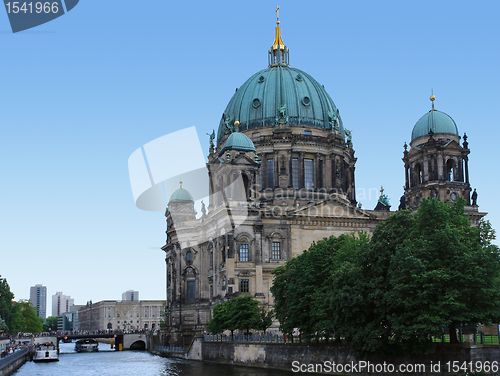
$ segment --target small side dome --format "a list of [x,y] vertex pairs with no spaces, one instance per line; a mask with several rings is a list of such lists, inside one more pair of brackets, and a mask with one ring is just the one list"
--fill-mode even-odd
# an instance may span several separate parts
[[459,136],[458,129],[456,124],[452,118],[447,114],[443,112],[435,110],[434,105],[435,96],[433,95],[429,98],[432,102],[432,109],[418,120],[413,129],[412,134],[411,141],[423,136],[427,135],[431,130],[435,134],[451,134]]
[[191,194],[186,190],[182,188],[182,180],[181,182],[181,187],[174,192],[171,196],[169,200],[168,205],[172,203],[183,203],[194,202],[194,200]]
[[435,110],[431,110],[426,114],[419,119],[413,128],[412,135],[411,139],[412,141],[417,138],[428,134],[432,130],[434,134],[442,133],[447,134],[459,135],[457,126],[453,119],[448,115],[446,113]]
[[230,150],[244,151],[246,152],[251,151],[255,153],[256,151],[255,147],[251,139],[244,134],[237,131],[231,133],[225,143],[220,152],[218,153],[220,157],[225,151]]

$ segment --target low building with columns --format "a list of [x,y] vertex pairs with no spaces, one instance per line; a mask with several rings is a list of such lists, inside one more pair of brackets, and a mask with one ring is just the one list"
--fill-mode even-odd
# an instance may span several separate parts
[[112,300],[105,300],[94,303],[89,302],[78,310],[78,326],[73,330],[85,331],[122,330],[128,330],[132,331],[141,330],[154,330],[159,329],[163,314],[165,309],[165,301],[161,300],[144,300],[140,301],[124,300],[120,301]]

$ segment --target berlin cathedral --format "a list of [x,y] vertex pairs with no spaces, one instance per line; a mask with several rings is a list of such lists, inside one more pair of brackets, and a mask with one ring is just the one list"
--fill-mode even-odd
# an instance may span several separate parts
[[[254,74],[238,88],[225,109],[217,131],[211,136],[207,167],[210,196],[207,208],[204,203],[198,218],[188,186],[182,186],[170,196],[166,212],[167,240],[162,249],[166,255],[166,326],[163,333],[166,343],[176,346],[188,346],[196,335],[203,334],[212,317],[212,309],[215,304],[240,295],[250,294],[268,309],[274,304],[270,289],[273,279],[271,271],[310,247],[313,242],[330,236],[362,231],[370,233],[391,214],[389,201],[382,191],[375,210],[365,210],[356,202],[355,169],[356,159],[350,131],[345,128],[337,108],[323,86],[307,73],[289,65],[289,50],[283,41],[278,19],[273,43],[268,53],[268,67]],[[460,137],[457,126],[451,116],[435,109],[433,94],[431,109],[417,121],[412,131],[410,145],[404,144],[403,163],[405,174],[405,188],[398,209],[417,208],[422,198],[432,197],[450,203],[462,197],[467,201],[466,212],[474,225],[486,214],[479,212],[476,202],[477,194],[472,192],[469,180],[467,135]]]

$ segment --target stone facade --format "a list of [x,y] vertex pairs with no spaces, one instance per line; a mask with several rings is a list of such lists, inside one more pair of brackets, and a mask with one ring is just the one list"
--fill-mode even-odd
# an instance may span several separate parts
[[[270,67],[255,74],[237,90],[224,112],[217,133],[217,145],[214,144],[215,130],[211,136],[207,167],[210,197],[207,209],[203,203],[201,216],[197,216],[188,186],[179,188],[171,197],[166,211],[167,239],[162,249],[166,256],[166,327],[162,335],[169,346],[188,346],[195,335],[204,332],[212,317],[212,309],[215,304],[240,295],[251,294],[265,307],[272,308],[274,300],[270,291],[273,279],[272,271],[325,237],[362,231],[371,234],[377,226],[391,214],[388,201],[382,190],[376,210],[364,210],[357,204],[355,192],[355,153],[350,132],[344,127],[337,108],[322,86],[307,74],[288,66],[288,50],[282,43],[278,25],[275,42],[270,50]],[[470,187],[467,170],[468,145],[459,146],[459,134],[426,134],[427,123],[421,123],[419,130],[426,133],[412,141],[410,152],[405,149],[406,185],[400,208],[416,208],[420,198],[432,196],[448,201],[464,196],[469,204]],[[474,223],[483,216],[473,204],[466,207]],[[454,131],[458,128],[450,117],[447,129]]]
[[95,303],[89,303],[78,310],[78,326],[75,330],[85,331],[110,330],[142,330],[140,329],[153,330],[158,329],[160,324],[161,316],[165,308],[164,301],[158,300],[145,300],[141,301],[102,301]]

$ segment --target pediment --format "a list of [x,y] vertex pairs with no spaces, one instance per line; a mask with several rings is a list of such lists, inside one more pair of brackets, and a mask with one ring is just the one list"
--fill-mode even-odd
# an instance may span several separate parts
[[233,159],[233,163],[240,165],[255,165],[255,161],[245,153],[246,154],[240,154],[234,157],[236,158]]

